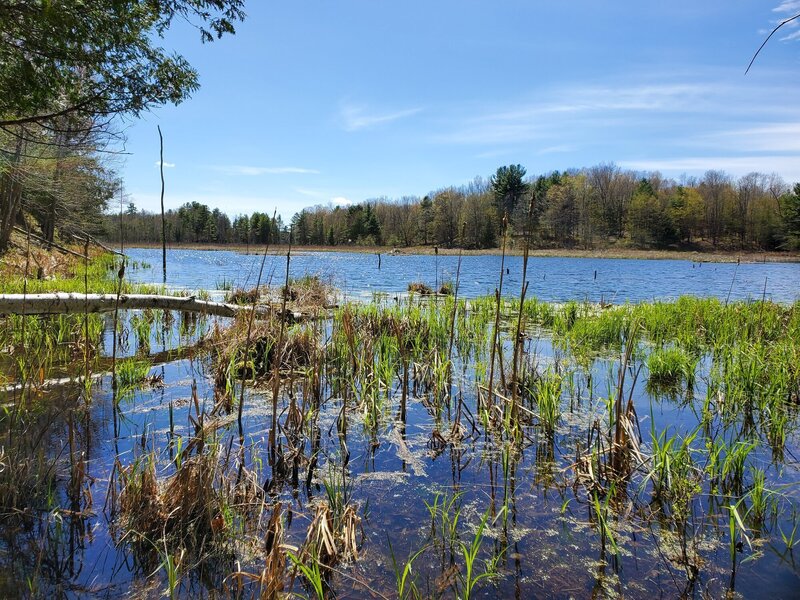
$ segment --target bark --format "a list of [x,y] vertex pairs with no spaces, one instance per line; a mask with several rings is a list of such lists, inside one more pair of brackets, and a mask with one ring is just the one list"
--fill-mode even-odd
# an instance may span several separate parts
[[15,151],[9,164],[0,170],[0,253],[4,252],[8,246],[12,230],[16,222],[18,214],[22,204],[22,188],[20,180],[19,164],[24,144],[20,137],[17,141]]

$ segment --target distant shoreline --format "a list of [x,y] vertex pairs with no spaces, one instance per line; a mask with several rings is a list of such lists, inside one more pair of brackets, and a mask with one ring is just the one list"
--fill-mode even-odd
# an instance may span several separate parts
[[[800,252],[711,251],[675,250],[650,250],[615,248],[589,250],[573,249],[535,249],[530,251],[530,257],[579,258],[627,259],[662,260],[687,260],[697,262],[730,263],[736,262],[753,263],[789,263],[800,262]],[[435,251],[433,246],[418,246],[398,248],[366,246],[292,246],[294,252],[347,252],[368,254],[397,255],[433,255]],[[264,251],[264,246],[239,244],[179,243],[168,244],[168,249],[205,250],[225,250],[240,253],[260,254]],[[501,255],[501,249],[460,250],[456,248],[439,248],[437,252],[441,255],[458,255],[461,251],[465,256],[474,255]],[[162,245],[155,243],[134,243],[125,248],[137,248],[160,249]],[[286,252],[289,246],[281,245],[268,247],[268,254],[278,254]],[[506,255],[522,256],[522,248],[507,249]]]

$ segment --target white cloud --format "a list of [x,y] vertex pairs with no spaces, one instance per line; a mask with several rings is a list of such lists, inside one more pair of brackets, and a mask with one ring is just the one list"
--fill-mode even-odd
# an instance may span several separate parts
[[796,31],[780,38],[779,37],[780,41],[791,41],[795,40],[800,39],[800,30],[796,30]]
[[343,128],[347,131],[356,131],[369,128],[412,116],[422,111],[422,108],[413,108],[384,113],[368,112],[366,107],[362,105],[344,104],[340,110],[340,117],[342,121]]
[[[164,161],[163,166],[165,168],[175,168],[177,164]],[[160,167],[161,163],[161,161],[157,161],[153,164],[157,167]]]
[[692,80],[684,78],[669,83],[669,74],[660,77],[668,83],[650,83],[652,75],[642,83],[616,86],[610,85],[561,86],[538,92],[535,99],[520,99],[514,102],[480,107],[458,113],[457,108],[450,111],[458,116],[444,120],[442,128],[428,138],[432,143],[484,146],[481,150],[486,153],[499,148],[509,149],[523,145],[544,148],[539,154],[587,149],[586,140],[599,140],[610,137],[617,141],[623,138],[640,140],[643,136],[685,146],[690,138],[714,128],[739,122],[778,121],[794,122],[800,119],[800,107],[785,100],[788,92],[786,85],[753,85],[751,80],[742,80],[740,73],[705,77],[703,81],[697,81],[704,75],[698,72]]
[[[663,113],[711,111],[713,104],[709,98],[713,92],[722,93],[721,87],[709,84],[677,83],[673,84],[646,84],[624,87],[598,86],[566,87],[545,92],[535,101],[517,103],[511,106],[488,108],[476,115],[469,116],[454,124],[451,131],[433,137],[436,142],[459,144],[500,144],[519,143],[562,138],[565,129],[596,124],[610,126],[615,120],[629,122],[634,116]],[[550,146],[554,148],[565,145],[560,143]]]
[[749,152],[793,152],[800,153],[800,122],[782,122],[780,123],[771,123],[756,127],[737,129],[708,134],[697,138],[700,144],[727,150],[731,149]]
[[265,167],[238,165],[231,165],[229,166],[217,166],[211,167],[216,171],[222,172],[226,174],[248,176],[257,176],[265,174],[319,174],[319,170],[291,166],[285,167]]
[[[779,38],[780,41],[792,41],[800,39],[800,21],[797,17],[800,12],[800,0],[785,0],[771,10],[782,15],[777,20],[771,21],[783,32],[794,29],[795,31]],[[769,35],[776,32],[771,29]]]
[[800,12],[800,0],[784,0],[776,7],[772,9],[773,12],[784,13],[788,13],[795,14]]
[[332,196],[330,191],[316,189],[298,188],[294,188],[294,192],[321,202],[327,201],[335,206],[349,206],[354,202],[343,196]]
[[576,150],[576,146],[568,144],[561,144],[542,148],[535,153],[538,155],[544,155],[556,153],[563,153],[572,152]]

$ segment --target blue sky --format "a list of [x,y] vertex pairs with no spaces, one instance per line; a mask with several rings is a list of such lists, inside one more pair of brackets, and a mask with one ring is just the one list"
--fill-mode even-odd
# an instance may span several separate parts
[[663,2],[577,0],[569,2],[446,0],[357,0],[278,2],[246,1],[247,20],[237,26],[237,34],[203,46],[196,31],[186,26],[175,26],[162,43],[184,55],[199,70],[202,87],[191,99],[176,107],[163,107],[126,123],[126,155],[118,165],[136,207],[157,211],[160,186],[157,124],[165,134],[166,208],[197,200],[233,215],[276,209],[286,219],[301,208],[319,204],[345,204],[381,196],[423,195],[431,190],[491,175],[501,164],[522,163],[531,175],[612,161],[624,168],[660,171],[664,176],[699,175],[712,167],[736,176],[752,171],[777,172],[789,182],[800,181],[800,22],[782,29],[764,49],[749,74],[743,75],[751,56],[777,22],[800,11],[800,1],[678,0]]

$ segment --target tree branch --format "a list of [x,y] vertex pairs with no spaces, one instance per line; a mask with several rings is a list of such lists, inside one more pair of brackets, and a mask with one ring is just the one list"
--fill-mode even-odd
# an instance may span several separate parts
[[799,13],[787,19],[786,19],[777,25],[762,43],[758,49],[753,56],[745,72],[745,76],[748,73],[754,62],[761,51],[773,35],[780,29],[787,24],[799,18],[800,18],[800,13]]

